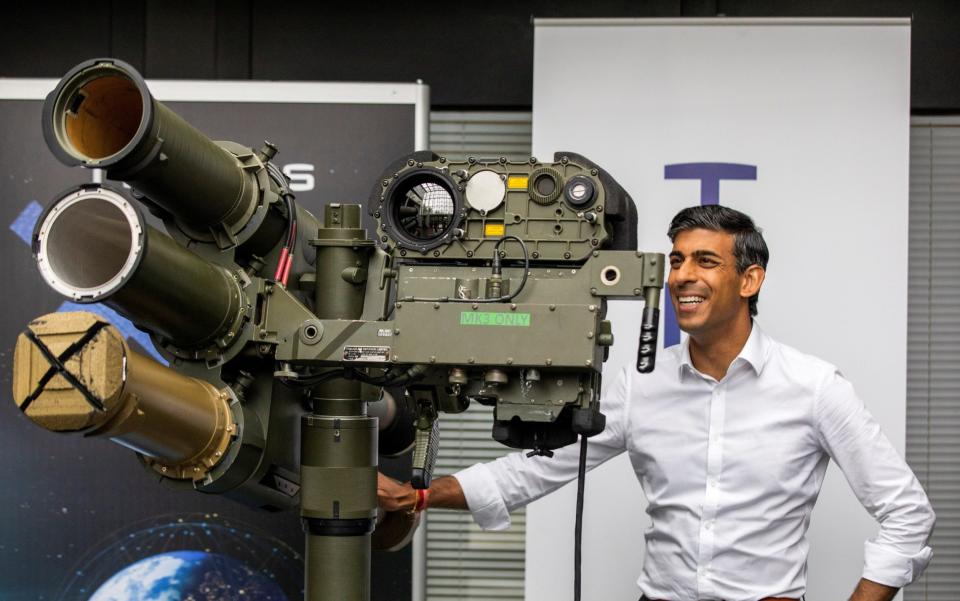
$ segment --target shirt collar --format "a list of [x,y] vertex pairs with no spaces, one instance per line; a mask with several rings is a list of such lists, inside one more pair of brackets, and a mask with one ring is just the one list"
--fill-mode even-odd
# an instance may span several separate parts
[[[751,366],[756,375],[760,375],[767,360],[770,343],[770,339],[761,329],[755,320],[752,320],[752,326],[750,335],[740,352],[731,364],[731,368],[741,360]],[[682,380],[685,371],[689,370],[696,371],[690,358],[689,347],[690,339],[687,335],[681,343],[679,369],[679,376]]]

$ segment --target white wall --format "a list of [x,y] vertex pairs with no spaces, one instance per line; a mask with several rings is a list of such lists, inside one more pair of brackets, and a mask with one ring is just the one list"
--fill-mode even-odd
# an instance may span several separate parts
[[[557,149],[581,153],[605,167],[638,203],[640,249],[668,252],[667,223],[680,208],[700,203],[699,182],[664,179],[664,165],[697,161],[756,164],[758,180],[721,182],[720,203],[748,212],[764,230],[772,255],[761,298],[759,322],[774,338],[835,363],[851,380],[896,447],[904,449],[907,270],[910,27],[907,21],[663,20],[535,22],[534,155],[546,159]],[[584,542],[584,600],[635,601],[642,556],[642,530],[648,525],[643,496],[624,455],[588,476]],[[877,525],[860,506],[835,466],[831,466],[810,528],[809,600],[846,598],[862,571],[863,541],[874,534]],[[571,599],[575,487],[571,486],[529,506],[526,598],[530,601]],[[634,359],[637,335],[637,306],[618,304],[611,308],[617,341],[605,374]]]

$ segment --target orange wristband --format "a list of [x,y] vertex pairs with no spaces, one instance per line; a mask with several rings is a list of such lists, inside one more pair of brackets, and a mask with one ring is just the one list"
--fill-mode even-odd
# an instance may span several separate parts
[[415,489],[417,498],[416,503],[414,509],[415,512],[419,512],[425,510],[427,506],[429,494],[429,489]]

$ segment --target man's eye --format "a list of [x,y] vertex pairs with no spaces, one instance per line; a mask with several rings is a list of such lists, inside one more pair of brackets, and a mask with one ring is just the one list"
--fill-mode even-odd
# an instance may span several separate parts
[[717,265],[718,263],[717,261],[711,258],[704,257],[699,260],[699,265],[706,267],[712,267]]
[[681,266],[682,262],[682,260],[675,258],[674,258],[670,260],[670,265],[671,269],[677,269]]

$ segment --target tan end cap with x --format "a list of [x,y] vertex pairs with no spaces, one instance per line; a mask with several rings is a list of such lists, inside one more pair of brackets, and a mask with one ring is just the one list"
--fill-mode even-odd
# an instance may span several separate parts
[[[124,369],[125,341],[113,326],[98,324],[107,322],[94,314],[86,312],[59,312],[41,316],[30,323],[28,328],[53,355],[59,357],[70,347],[83,339],[92,328],[100,328],[93,337],[63,360],[63,367],[103,405],[104,410],[98,409],[84,393],[59,372],[37,344],[24,333],[19,336],[15,348],[13,378],[13,399],[29,419],[48,430],[62,432],[83,430],[100,425],[111,416],[119,401],[124,383]],[[54,374],[47,374],[53,368]]]

